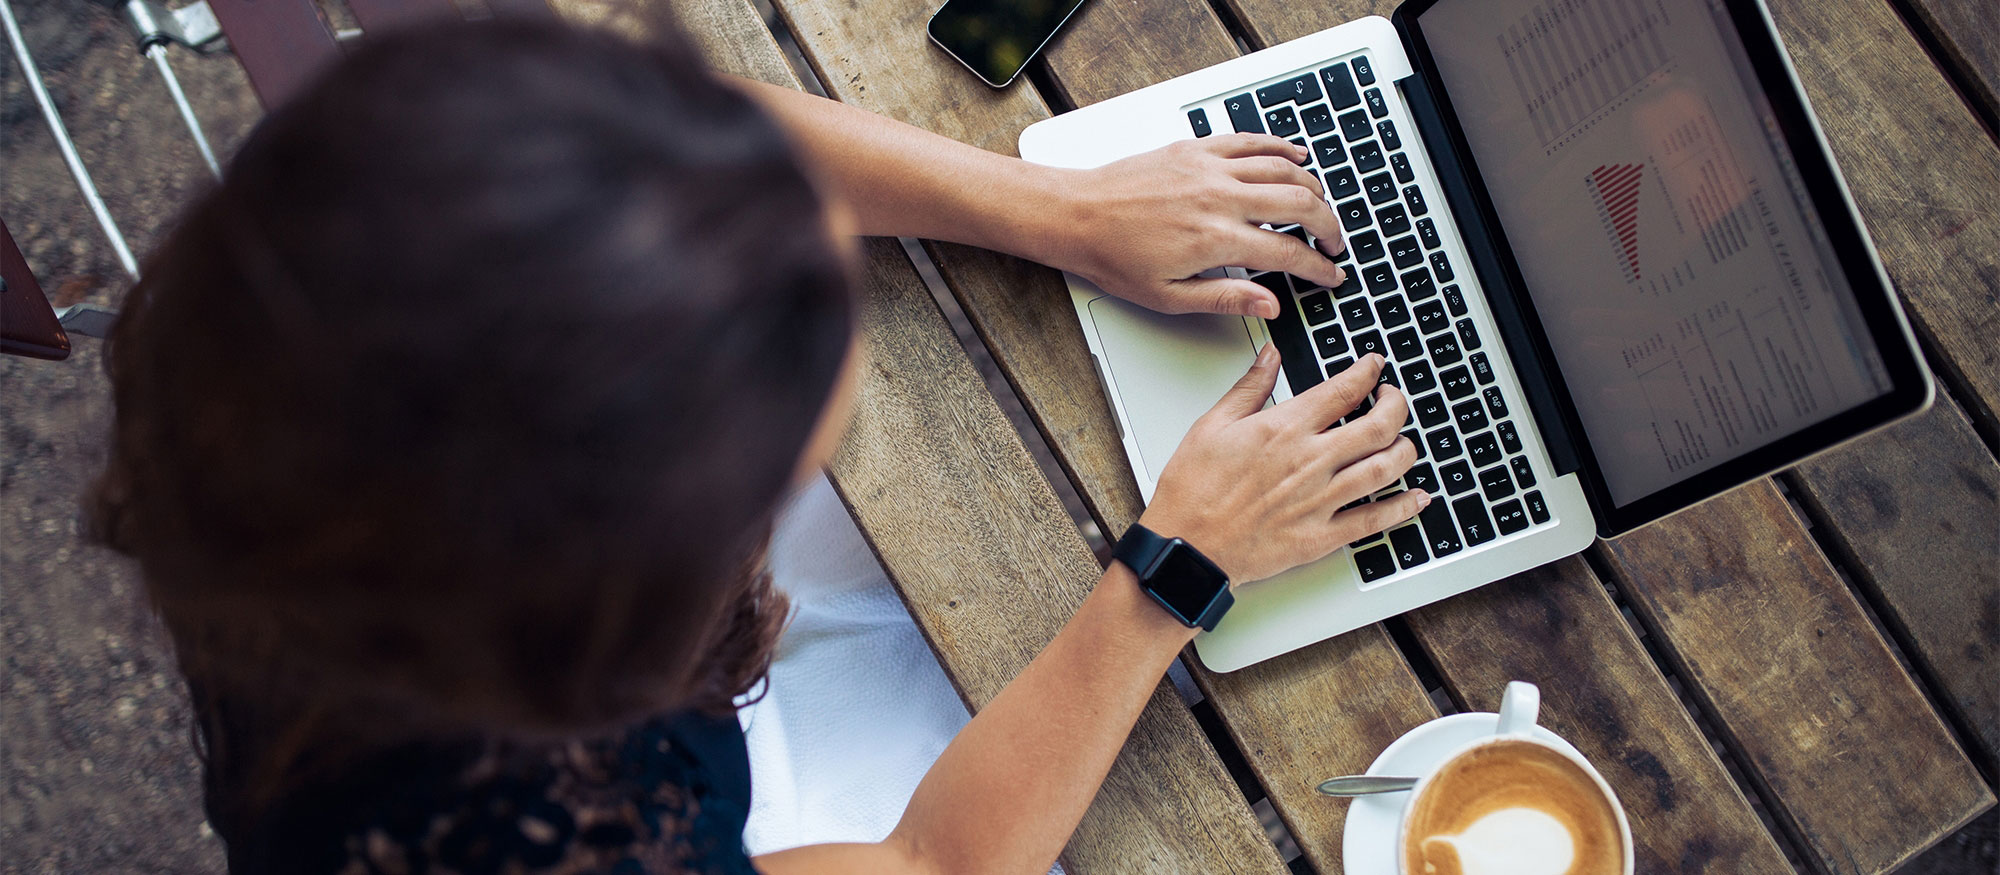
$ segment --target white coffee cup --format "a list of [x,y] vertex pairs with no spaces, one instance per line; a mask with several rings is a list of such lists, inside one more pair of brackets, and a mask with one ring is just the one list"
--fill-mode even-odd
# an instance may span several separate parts
[[[1531,683],[1514,681],[1509,683],[1503,695],[1496,734],[1475,739],[1454,750],[1421,776],[1410,792],[1399,819],[1396,834],[1395,855],[1398,872],[1408,875],[1423,875],[1410,872],[1406,852],[1413,813],[1436,777],[1450,765],[1479,750],[1504,742],[1526,742],[1553,753],[1573,764],[1592,781],[1614,812],[1621,846],[1624,875],[1632,875],[1634,868],[1632,836],[1628,820],[1613,790],[1593,766],[1567,745],[1554,744],[1534,731],[1539,709],[1539,689]],[[1495,819],[1496,811],[1455,837],[1458,842],[1490,841],[1517,851],[1519,843],[1539,825],[1532,821],[1503,822]],[[1558,831],[1564,829],[1559,822],[1549,818],[1546,823]],[[1475,835],[1490,820],[1492,828]],[[1566,842],[1570,838],[1566,832],[1559,836]]]

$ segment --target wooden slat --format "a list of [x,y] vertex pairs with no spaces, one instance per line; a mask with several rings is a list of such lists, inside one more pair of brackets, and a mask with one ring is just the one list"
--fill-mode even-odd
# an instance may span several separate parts
[[1780,820],[1811,850],[1817,866],[1833,872],[1883,872],[1898,865],[1994,804],[1993,795],[1817,547],[1808,539],[1797,516],[1769,481],[1760,481],[1611,542],[1604,552],[1634,609],[1664,639],[1658,642],[1777,810]]
[[259,99],[267,109],[275,107],[310,82],[315,73],[339,57],[339,49],[311,0],[209,0],[209,4]]
[[1909,652],[1972,734],[1978,760],[1990,778],[2000,763],[2000,602],[2000,468],[1953,399],[1943,396],[1924,416],[1802,464],[1792,472],[1799,499],[1817,519],[1828,523],[1825,534],[1889,624],[1910,647]]
[[457,19],[461,16],[452,0],[345,0],[364,32],[382,33],[399,28],[428,22]]
[[1618,794],[1634,827],[1636,872],[1789,872],[1783,853],[1754,812],[1582,558],[1572,557],[1427,607],[1409,616],[1411,630],[1441,669],[1455,697],[1472,709],[1496,711],[1506,681],[1529,680],[1542,689],[1542,723],[1576,744],[1602,772]]
[[[871,356],[857,401],[855,422],[830,470],[834,482],[963,696],[975,709],[991,699],[1060,630],[1102,571],[975,371],[912,266],[893,241],[869,242],[862,321]],[[1193,718],[1168,684],[1161,683],[1063,857],[1074,872],[1282,872],[1283,865]],[[718,69],[788,87],[800,86],[753,8],[740,0],[681,0],[670,5]],[[636,32],[655,19],[646,8],[610,9],[586,0],[557,0],[557,10]]]
[[1963,86],[1968,100],[1980,105],[1989,124],[2000,117],[2000,3],[1962,0],[1906,0],[1916,19],[1912,25],[1924,28],[1944,55],[1939,61],[1952,71],[1953,78]]

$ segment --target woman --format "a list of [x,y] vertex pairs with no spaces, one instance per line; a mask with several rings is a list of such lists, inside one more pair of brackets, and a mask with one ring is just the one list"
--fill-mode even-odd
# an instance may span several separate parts
[[[923,779],[898,826],[883,842],[809,846],[748,859],[742,841],[749,775],[733,705],[763,672],[784,615],[760,562],[780,500],[813,477],[839,438],[865,354],[851,335],[852,234],[911,234],[995,247],[1076,271],[1149,307],[1268,314],[1276,302],[1254,284],[1187,276],[1232,261],[1337,283],[1330,261],[1258,221],[1338,232],[1291,145],[1273,138],[1221,137],[1085,172],[1036,169],[809,97],[710,76],[681,41],[649,49],[551,26],[483,25],[369,41],[314,88],[268,117],[152,259],[110,347],[117,415],[111,459],[94,498],[100,536],[137,557],[188,680],[199,723],[209,812],[236,872],[1040,872],[1057,857],[1160,675],[1192,636],[1115,563],[1060,636],[956,737]],[[1142,525],[1192,544],[1236,581],[1265,577],[1412,516],[1429,499],[1418,492],[1335,512],[1393,482],[1413,460],[1395,388],[1356,422],[1327,431],[1376,387],[1378,356],[1280,406],[1262,410],[1279,372],[1270,350],[1194,429],[1165,470]]]

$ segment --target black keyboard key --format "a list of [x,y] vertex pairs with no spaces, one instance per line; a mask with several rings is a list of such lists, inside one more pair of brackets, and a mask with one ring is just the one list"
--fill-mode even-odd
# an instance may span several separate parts
[[1372,85],[1376,80],[1369,58],[1365,54],[1355,58],[1352,63],[1354,75],[1361,86]]
[[1536,524],[1548,522],[1551,516],[1541,494],[1537,491],[1530,491],[1522,497],[1531,518]]
[[[1390,333],[1387,338],[1390,350],[1389,357],[1392,361],[1421,363],[1423,348],[1417,333],[1413,328],[1404,328]],[[1392,299],[1385,299],[1377,302],[1377,310],[1384,316],[1383,326],[1391,327],[1384,309],[1385,304]],[[1403,321],[1407,321],[1408,317],[1404,312]]]
[[1385,257],[1386,251],[1378,234],[1374,230],[1352,235],[1349,240],[1349,249],[1356,261],[1365,264]]
[[1350,143],[1359,141],[1368,138],[1372,132],[1371,124],[1365,112],[1358,109],[1338,116],[1344,137]]
[[1497,421],[1506,418],[1509,414],[1509,409],[1498,386],[1485,389],[1482,394],[1486,404],[1491,413],[1492,418]]
[[1377,123],[1377,130],[1379,138],[1385,148],[1392,150],[1398,150],[1402,148],[1402,144],[1399,134],[1391,120],[1385,119]]
[[1371,88],[1364,91],[1364,101],[1370,114],[1378,119],[1385,116],[1387,112],[1386,103],[1380,89]]
[[[1330,168],[1346,161],[1347,156],[1345,147],[1337,136],[1328,136],[1314,141],[1311,147],[1318,165],[1323,168]],[[1310,118],[1308,123],[1310,127]]]
[[1513,423],[1506,421],[1501,421],[1494,426],[1504,450],[1509,453],[1517,453],[1522,451],[1522,443]]
[[1497,466],[1480,471],[1478,475],[1481,489],[1488,502],[1494,502],[1514,494],[1515,486],[1506,466]]
[[1390,366],[1385,366],[1378,372],[1377,385],[1388,385],[1400,387],[1400,382],[1394,367]]
[[1352,197],[1359,194],[1361,190],[1357,177],[1351,168],[1342,167],[1328,171],[1325,176],[1324,183],[1329,196],[1336,199]]
[[[1271,337],[1281,356],[1281,366],[1294,393],[1303,392],[1322,381],[1316,364],[1317,360],[1307,339],[1305,327],[1296,308],[1281,306],[1279,318],[1266,321]],[[1292,293],[1284,273],[1270,272],[1253,277],[1253,281],[1272,291],[1280,302],[1290,301]]]
[[1357,105],[1361,100],[1346,63],[1337,63],[1318,71],[1326,94],[1335,109],[1344,109]]
[[1346,298],[1352,295],[1360,293],[1364,290],[1360,276],[1354,266],[1350,264],[1340,266],[1346,277],[1342,285],[1333,290],[1335,297],[1340,298]]
[[1402,568],[1409,569],[1429,561],[1430,557],[1426,549],[1424,536],[1417,525],[1406,525],[1389,531],[1390,543],[1398,561]]
[[1309,175],[1316,181],[1320,179],[1320,173],[1318,169],[1310,167],[1305,168]]
[[1428,211],[1427,203],[1421,191],[1417,186],[1412,185],[1404,187],[1402,191],[1405,202],[1409,204],[1410,210],[1413,215],[1420,216],[1426,215]]
[[1246,92],[1225,100],[1225,107],[1230,117],[1232,126],[1236,132],[1265,133],[1257,107],[1253,102],[1252,95]]
[[1485,353],[1474,353],[1469,360],[1473,372],[1481,386],[1494,382],[1495,375],[1491,367],[1489,359]]
[[[1406,489],[1415,490],[1422,490],[1435,495],[1439,490],[1439,485],[1432,467],[1428,464],[1419,462],[1412,465],[1404,477],[1404,484]],[[1417,439],[1412,442],[1421,448],[1423,444],[1421,439]]]
[[1372,353],[1388,355],[1386,343],[1378,330],[1367,330],[1355,334],[1353,338],[1353,345],[1354,355],[1359,358]]
[[1463,460],[1447,464],[1441,467],[1439,473],[1441,484],[1448,494],[1453,495],[1463,494],[1473,488],[1476,482],[1471,469]]
[[1399,436],[1408,439],[1415,450],[1417,460],[1423,460],[1426,456],[1426,449],[1420,434],[1414,427],[1401,432]]
[[1411,405],[1420,423],[1427,428],[1437,426],[1448,420],[1449,414],[1445,401],[1440,395],[1432,394],[1415,399]]
[[1414,270],[1404,273],[1401,278],[1408,298],[1413,301],[1420,301],[1430,298],[1436,293],[1434,284],[1429,273],[1423,267],[1419,267]]
[[1399,269],[1408,269],[1418,264],[1423,260],[1420,246],[1413,235],[1407,235],[1400,238],[1390,241],[1388,246],[1391,257]]
[[1443,389],[1447,397],[1452,400],[1458,400],[1469,396],[1473,391],[1472,381],[1469,373],[1465,367],[1461,365],[1442,370],[1439,375]]
[[1376,300],[1377,313],[1382,325],[1385,329],[1397,327],[1408,323],[1411,318],[1406,301],[1399,296],[1390,296]]
[[1470,433],[1484,429],[1489,422],[1478,400],[1474,399],[1453,406],[1454,421],[1462,433]]
[[1370,293],[1378,295],[1383,294],[1397,289],[1396,276],[1393,268],[1387,261],[1376,263],[1363,270],[1363,275]]
[[1493,506],[1493,521],[1500,535],[1510,535],[1525,529],[1529,524],[1519,500],[1509,499]]
[[1341,219],[1344,229],[1350,232],[1369,225],[1372,219],[1371,211],[1366,201],[1360,198],[1341,203],[1336,207],[1336,211]]
[[1457,285],[1446,285],[1443,290],[1444,299],[1452,316],[1465,316],[1468,311],[1463,297]]
[[1431,254],[1429,260],[1433,271],[1441,282],[1449,282],[1455,278],[1455,274],[1445,253],[1440,251]]
[[[1303,227],[1294,225],[1277,230],[1298,240],[1302,243],[1310,244],[1309,234]],[[1294,284],[1300,287],[1310,287],[1311,283],[1295,279]]]
[[1411,226],[1406,212],[1400,204],[1392,204],[1376,212],[1377,223],[1383,235],[1392,237],[1407,232]]
[[1395,193],[1394,184],[1387,173],[1379,173],[1365,178],[1361,181],[1370,202],[1378,205],[1393,200]]
[[[1378,143],[1368,142],[1355,145],[1350,150],[1358,171],[1362,173],[1371,173],[1381,169],[1387,164],[1381,149]],[[1384,200],[1393,199],[1395,190],[1393,182],[1388,182],[1389,178],[1386,174],[1382,176],[1390,194]],[[1371,198],[1375,197],[1371,182]]]
[[1321,358],[1333,358],[1348,351],[1348,341],[1339,324],[1328,324],[1313,332],[1314,347]]
[[1300,112],[1300,118],[1307,134],[1314,137],[1318,137],[1331,131],[1338,127],[1331,110],[1324,104],[1316,104]]
[[1438,234],[1433,220],[1427,219],[1420,219],[1416,224],[1419,236],[1426,249],[1435,249],[1441,246],[1441,240]]
[[1479,496],[1471,495],[1452,501],[1453,511],[1458,520],[1467,545],[1474,546],[1492,540],[1495,534],[1488,519],[1484,505]]
[[1430,334],[1442,329],[1449,327],[1450,323],[1444,312],[1443,305],[1435,301],[1428,301],[1417,306],[1414,311],[1418,326],[1423,333]]
[[1404,382],[1404,387],[1408,392],[1415,393],[1427,392],[1435,388],[1437,384],[1437,380],[1428,363],[1418,359],[1402,366]]
[[1305,295],[1299,299],[1299,305],[1308,325],[1315,326],[1325,323],[1335,318],[1336,314],[1329,292],[1322,290]]
[[1374,325],[1374,316],[1373,309],[1366,298],[1357,298],[1342,301],[1339,306],[1344,323],[1349,330],[1354,331]]
[[[1449,365],[1457,362],[1462,358],[1462,354],[1457,344],[1457,339],[1455,335],[1447,333],[1431,337],[1427,342],[1434,362],[1439,365]],[[1471,390],[1471,385],[1468,377],[1464,391],[1469,394]]]
[[1448,428],[1430,431],[1425,434],[1432,456],[1441,461],[1456,458],[1464,452],[1456,433]]
[[1296,115],[1291,107],[1278,107],[1265,112],[1263,116],[1264,121],[1273,136],[1284,137],[1289,137],[1299,132],[1301,127]]
[[1257,95],[1260,105],[1267,107],[1282,103],[1291,102],[1303,105],[1318,101],[1321,97],[1321,91],[1316,76],[1308,73],[1258,89]]
[[1495,439],[1490,433],[1480,433],[1465,439],[1464,443],[1470,458],[1475,466],[1483,468],[1501,461],[1503,457]]
[[1474,325],[1470,319],[1461,319],[1455,325],[1462,347],[1467,350],[1475,350],[1480,348],[1481,341]]
[[1207,137],[1213,133],[1204,109],[1196,108],[1188,111],[1188,118],[1196,138]]
[[[1399,152],[1390,156],[1390,164],[1394,174],[1399,182],[1408,183],[1412,181],[1414,176],[1413,171],[1405,154]],[[1391,123],[1385,121],[1381,125],[1386,126]],[[1386,136],[1383,141],[1387,142]]]
[[1325,369],[1325,373],[1327,377],[1332,377],[1344,372],[1354,364],[1356,360],[1352,357],[1342,357],[1326,364]]
[[1445,501],[1439,498],[1433,501],[1419,513],[1419,520],[1433,555],[1439,557],[1457,552],[1462,549],[1459,535]]
[[1379,580],[1395,573],[1396,567],[1389,545],[1383,544],[1357,551],[1352,556],[1364,582]]
[[1525,489],[1535,486],[1537,481],[1533,473],[1532,467],[1525,456],[1515,456],[1509,460],[1509,466],[1513,472],[1515,480],[1521,488]]

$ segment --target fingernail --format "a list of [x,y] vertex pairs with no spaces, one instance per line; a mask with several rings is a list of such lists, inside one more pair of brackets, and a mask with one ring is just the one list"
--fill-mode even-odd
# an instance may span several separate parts
[[1419,510],[1428,506],[1432,500],[1430,495],[1427,491],[1417,490],[1417,502]]
[[1256,363],[1260,366],[1265,366],[1270,364],[1275,360],[1276,354],[1275,347],[1271,344],[1267,343],[1260,350],[1257,356]]
[[1347,277],[1346,272],[1337,266],[1334,270],[1335,282],[1335,286],[1345,285]]

